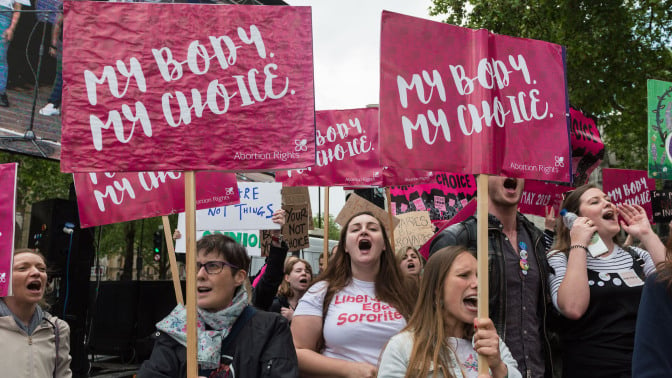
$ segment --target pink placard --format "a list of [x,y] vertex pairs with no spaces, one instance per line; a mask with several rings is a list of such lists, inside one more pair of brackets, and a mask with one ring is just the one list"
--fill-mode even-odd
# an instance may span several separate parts
[[[184,177],[183,172],[122,172],[120,173],[74,173],[74,179],[81,225],[82,228],[184,212]],[[239,204],[239,193],[235,174],[220,172],[196,172],[196,209],[203,209],[235,204]]]
[[0,298],[11,294],[11,280],[13,259],[16,205],[16,191],[17,163],[0,164]]
[[[430,212],[430,219],[433,221],[450,219],[464,207],[469,200],[476,196],[476,181],[475,176],[468,174],[458,174],[443,172],[434,172],[431,183],[406,186],[394,186],[390,188],[390,196],[392,201],[399,206],[399,209],[395,209],[397,214],[402,214],[408,211],[426,210]],[[437,204],[437,198],[443,199],[443,201]]]
[[594,118],[586,116],[580,111],[570,107],[570,112],[571,124],[570,131],[572,151],[573,184],[577,187],[586,183],[591,172],[600,164],[604,157],[605,151],[604,144],[602,140]]
[[378,108],[364,108],[362,109],[316,111],[315,115],[316,121],[316,141],[317,147],[316,158],[312,166],[300,170],[280,171],[276,172],[276,181],[288,186],[349,186],[353,187],[370,186],[381,186],[383,182],[379,163],[378,146]]
[[432,171],[408,169],[392,167],[383,167],[383,186],[387,187],[426,184],[434,182],[435,172]]
[[570,152],[568,122],[568,105],[565,82],[564,47],[552,43],[493,34],[485,30],[474,30],[383,11],[382,20],[381,55],[380,119],[381,163],[386,166],[465,173],[479,173],[564,182],[570,182]]
[[551,207],[555,210],[554,214],[558,216],[563,199],[563,193],[576,189],[575,188],[558,184],[535,180],[525,180],[524,190],[518,207],[520,212],[524,214],[530,214],[545,217],[547,207]]
[[613,203],[618,205],[624,203],[641,205],[646,211],[650,222],[653,223],[653,215],[650,191],[656,190],[655,184],[655,180],[648,178],[648,171],[640,170],[614,169],[606,168],[602,170],[603,180],[603,190],[611,199]]
[[131,3],[66,1],[64,5],[63,100],[61,168],[63,172],[156,171],[192,170],[254,170],[299,168],[313,164],[315,155],[314,100],[311,11],[309,7],[187,4],[181,3]]

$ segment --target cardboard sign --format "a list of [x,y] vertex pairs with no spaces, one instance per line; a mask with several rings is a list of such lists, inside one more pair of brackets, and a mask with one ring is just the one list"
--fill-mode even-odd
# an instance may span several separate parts
[[310,199],[309,191],[307,187],[295,187],[283,186],[281,193],[282,193],[282,199],[283,209],[285,205],[297,205],[304,206],[307,208],[309,219],[308,225],[308,229],[310,230],[314,229],[313,222],[312,213],[312,209]]
[[12,295],[12,278],[15,229],[16,203],[16,195],[17,163],[0,164],[0,297]]
[[462,209],[467,202],[476,196],[476,179],[474,175],[466,174],[458,174],[443,172],[434,172],[431,183],[408,186],[396,186],[390,188],[390,193],[391,199],[396,207],[395,211],[397,215],[419,210],[427,210],[432,221],[450,219]]
[[395,228],[394,237],[397,250],[409,246],[417,248],[421,246],[434,235],[434,227],[429,217],[429,213],[425,211],[416,211],[399,215],[397,217],[400,221],[399,225]]
[[595,118],[589,117],[585,115],[580,111],[570,107],[570,114],[571,124],[570,131],[572,151],[572,182],[574,186],[579,186],[586,183],[591,172],[600,164],[604,157],[605,151],[604,144],[601,139],[599,129],[597,128]]
[[200,170],[253,170],[299,168],[313,164],[315,157],[314,100],[311,7],[253,7],[242,5],[214,6],[209,4],[77,2],[64,2],[63,101],[61,169],[65,172]]
[[309,246],[309,236],[308,232],[311,219],[309,208],[305,205],[284,205],[283,208],[286,212],[286,222],[282,229],[282,233],[285,240],[289,247],[289,251],[298,251]]
[[[222,231],[235,230],[279,229],[278,225],[271,221],[273,212],[281,207],[281,184],[277,183],[243,182],[238,183],[240,203],[234,205],[209,208],[196,211],[196,230],[218,230]],[[178,221],[184,221],[185,216],[183,212],[178,215]]]
[[603,178],[603,191],[610,197],[612,202],[617,205],[624,203],[634,205],[634,204],[642,206],[646,211],[650,222],[653,222],[653,213],[651,203],[650,191],[655,189],[655,180],[647,178],[647,172],[642,170],[637,170],[615,169],[606,168],[602,170]]
[[565,82],[565,49],[556,44],[495,34],[484,30],[474,30],[383,11],[381,45],[380,125],[381,163],[386,166],[476,174],[481,173],[513,177],[569,182],[571,177],[568,120],[569,111]]
[[[172,214],[184,211],[184,190],[185,186],[182,172],[125,172],[107,173],[77,173],[73,175],[77,197],[78,209],[82,228]],[[216,172],[196,172],[196,209],[202,209],[239,203],[236,175],[232,173]]]
[[[212,234],[223,234],[231,237],[238,243],[245,247],[249,256],[261,256],[261,242],[259,238],[259,232],[246,230],[245,231],[235,230],[228,231],[212,230],[198,230],[196,233],[196,239],[199,240],[204,236]],[[175,253],[185,253],[186,249],[186,237],[182,237],[175,240]],[[181,235],[186,235],[184,218],[181,218],[182,222],[178,221],[177,229]]]
[[651,193],[652,205],[653,221],[657,223],[666,223],[672,221],[672,191],[666,190],[662,191],[652,190]]
[[[345,227],[345,224],[356,214],[365,211],[370,212],[382,222],[389,237],[391,234],[389,226],[389,214],[379,207],[369,201],[354,193],[352,193],[335,219],[335,222],[339,224],[341,227]],[[393,223],[395,228],[398,225],[400,221],[397,217],[393,217]]]
[[563,199],[563,194],[576,188],[563,185],[534,180],[525,180],[524,188],[521,199],[518,206],[519,211],[524,214],[529,214],[546,217],[546,207],[551,207],[555,210],[554,214],[558,216]]
[[647,93],[648,103],[647,107],[648,121],[648,176],[653,178],[666,179],[672,179],[672,82],[667,82],[656,80],[647,80]]
[[275,180],[289,186],[381,186],[383,182],[381,173],[382,169],[379,163],[378,134],[378,108],[366,108],[362,109],[316,111],[316,134],[317,152],[315,164],[305,169],[284,171],[277,171]]

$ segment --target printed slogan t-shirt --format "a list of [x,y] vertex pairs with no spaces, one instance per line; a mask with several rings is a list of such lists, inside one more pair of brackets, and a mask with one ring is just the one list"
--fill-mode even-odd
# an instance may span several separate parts
[[[357,280],[353,278],[352,283],[336,294],[332,298],[324,324],[323,331],[325,342],[325,348],[322,354],[329,357],[358,362],[366,362],[376,366],[381,350],[391,337],[399,332],[407,324],[401,313],[388,304],[375,298],[375,283]],[[295,311],[294,316],[307,315],[322,317],[323,303],[327,285],[325,281],[320,281],[311,287],[301,299]]]

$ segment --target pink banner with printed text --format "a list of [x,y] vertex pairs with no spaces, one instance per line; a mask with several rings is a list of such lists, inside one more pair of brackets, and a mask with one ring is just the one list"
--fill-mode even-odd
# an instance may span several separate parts
[[648,172],[643,170],[614,169],[606,168],[602,170],[603,184],[603,190],[610,198],[613,203],[618,205],[624,203],[634,205],[634,204],[642,206],[646,211],[650,222],[653,223],[653,215],[650,191],[656,190],[655,184],[655,180],[648,178]]
[[378,108],[365,108],[361,109],[316,111],[315,115],[316,123],[316,142],[317,146],[316,159],[312,166],[299,170],[280,171],[276,172],[276,182],[281,182],[287,186],[381,186],[383,182],[378,153]]
[[401,168],[383,167],[383,186],[387,187],[396,186],[428,184],[434,182],[435,178],[435,171],[416,170]]
[[551,207],[554,209],[554,216],[558,216],[563,199],[563,194],[576,188],[573,187],[535,180],[525,180],[524,188],[521,199],[518,206],[519,211],[524,214],[530,214],[545,217],[547,209],[549,212]]
[[17,163],[0,164],[0,297],[8,296],[12,294],[11,289],[12,262],[13,261],[16,206],[16,195]]
[[572,151],[572,166],[573,170],[572,174],[573,178],[572,182],[574,186],[579,186],[587,183],[590,173],[600,164],[604,157],[605,152],[605,148],[594,118],[586,116],[579,110],[570,107],[570,114],[571,124],[570,131]]
[[434,172],[432,183],[406,186],[394,186],[390,188],[391,207],[394,215],[414,211],[429,211],[431,221],[451,219],[457,213],[476,195],[476,179],[474,175],[466,174],[458,174],[442,172]]
[[64,5],[63,100],[61,169],[65,172],[216,170],[242,171],[301,168],[315,163],[314,96],[311,7],[225,5],[170,3],[132,3],[77,1],[65,1]]
[[571,158],[568,123],[569,109],[565,82],[565,49],[561,46],[546,42],[494,34],[486,30],[474,30],[389,12],[383,10],[381,45],[380,123],[381,163],[386,166],[476,174],[480,173],[550,181],[569,182],[571,177]]
[[[178,213],[185,210],[184,175],[180,172],[118,172],[116,173],[74,173],[74,179],[81,225],[82,228]],[[231,173],[208,171],[196,173],[196,209],[204,209],[240,203],[236,175]]]

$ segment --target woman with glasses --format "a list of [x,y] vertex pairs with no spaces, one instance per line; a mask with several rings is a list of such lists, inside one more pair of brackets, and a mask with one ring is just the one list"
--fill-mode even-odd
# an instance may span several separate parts
[[[198,364],[199,376],[212,378],[227,377],[298,377],[297,360],[287,320],[278,314],[257,310],[249,304],[247,291],[244,286],[251,261],[244,247],[230,237],[220,234],[210,234],[197,241],[197,258]],[[138,378],[153,377],[186,377],[186,309],[179,304],[171,313],[157,324],[158,336],[151,356],[142,366]]]

